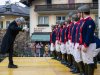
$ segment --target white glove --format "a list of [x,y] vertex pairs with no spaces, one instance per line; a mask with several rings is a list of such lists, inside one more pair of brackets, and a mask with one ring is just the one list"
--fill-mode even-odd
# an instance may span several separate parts
[[23,30],[26,30],[27,28],[28,27],[23,27]]
[[30,29],[26,27],[28,26],[24,26],[23,29],[23,30],[28,32],[29,30]]
[[76,48],[79,50],[81,50],[81,45],[80,45]]
[[28,32],[29,30],[29,28],[22,29],[25,31]]
[[82,50],[85,54],[87,52],[87,48],[84,46],[83,45]]

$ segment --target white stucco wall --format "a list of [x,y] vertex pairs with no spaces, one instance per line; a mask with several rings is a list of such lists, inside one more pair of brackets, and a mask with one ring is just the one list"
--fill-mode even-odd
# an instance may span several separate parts
[[91,3],[93,1],[91,0],[75,0],[75,3]]
[[68,0],[52,0],[52,4],[64,4],[68,3]]
[[37,21],[38,16],[37,12],[34,11],[34,7],[33,4],[30,8],[30,35],[33,33],[34,29],[38,23],[38,19]]
[[[52,4],[67,4],[68,2],[68,0],[52,0]],[[75,3],[91,3],[93,1],[91,0],[75,0]]]

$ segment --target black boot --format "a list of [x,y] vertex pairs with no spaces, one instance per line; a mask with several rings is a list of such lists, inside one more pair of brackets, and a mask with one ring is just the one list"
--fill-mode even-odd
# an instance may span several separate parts
[[74,59],[72,55],[71,56],[71,62],[72,66],[70,68],[70,72],[75,72],[76,70]]
[[8,68],[18,68],[18,66],[13,64],[13,51],[12,46],[9,50],[9,59],[8,57],[9,61]]
[[13,64],[13,60],[12,62],[9,62],[8,67],[9,68],[18,68],[18,66]]
[[84,65],[84,69],[85,73],[84,71],[85,75],[88,75],[88,65],[86,64]]
[[64,56],[66,62],[68,62],[67,56],[66,52]]
[[8,67],[9,68],[18,68],[18,66],[13,64],[9,64]]
[[73,64],[75,67],[76,68],[72,71],[74,75],[75,74],[80,73],[78,65],[76,61],[74,59],[73,62],[74,60]]
[[62,60],[62,56],[61,52],[56,53],[58,54],[58,61],[61,61]]
[[65,58],[65,54],[62,54],[62,59],[61,64],[65,64],[64,65],[66,64]]
[[80,73],[79,75],[86,75],[84,73]]
[[82,61],[78,63],[79,71],[80,69],[80,74],[78,75],[85,75],[84,72],[84,65]]
[[94,64],[88,64],[88,75],[94,75]]
[[52,52],[53,58],[51,59],[57,59],[57,56],[56,51],[54,51]]
[[70,53],[68,56],[69,66],[67,67],[71,68],[73,65],[72,55]]
[[94,62],[94,68],[97,69],[97,57],[95,57],[93,58]]
[[65,66],[70,67],[72,66],[71,60],[71,56],[72,55],[68,54],[68,65]]
[[67,65],[68,60],[67,59],[67,54],[65,53],[64,55],[63,53],[64,65]]
[[68,62],[68,56],[66,52],[65,57],[66,65],[70,64]]
[[74,58],[71,54],[70,62],[71,60],[71,67],[69,68],[74,69],[75,67],[74,62]]

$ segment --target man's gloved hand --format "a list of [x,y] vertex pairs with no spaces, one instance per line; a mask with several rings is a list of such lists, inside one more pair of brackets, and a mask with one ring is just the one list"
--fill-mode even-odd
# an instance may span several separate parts
[[24,26],[22,30],[28,32],[29,30],[30,29],[26,27],[28,26]]
[[87,47],[83,46],[82,49],[82,50],[85,54],[87,51]]
[[79,50],[81,50],[82,46],[80,45],[76,48]]

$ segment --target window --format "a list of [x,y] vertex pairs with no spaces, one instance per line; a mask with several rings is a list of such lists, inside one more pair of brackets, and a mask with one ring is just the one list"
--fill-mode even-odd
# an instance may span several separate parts
[[39,25],[43,24],[47,24],[48,26],[49,22],[49,17],[47,16],[39,16],[38,19],[38,23]]
[[95,15],[95,20],[94,20],[96,25],[95,34],[97,37],[98,35],[99,30],[98,27],[99,29],[98,24],[98,15]]
[[98,15],[95,15],[95,22],[97,26],[98,24]]
[[48,5],[52,4],[52,0],[46,0],[47,5],[50,4]]
[[6,11],[11,11],[11,5],[10,1],[6,1],[5,7],[6,9]]
[[92,0],[94,4],[95,3],[98,3],[98,0]]
[[4,28],[3,27],[3,21],[0,21],[0,29]]
[[60,22],[61,23],[65,21],[65,16],[57,16],[56,19],[56,23]]
[[11,11],[11,5],[6,5],[5,9],[6,7],[6,11]]
[[6,27],[7,29],[10,23],[10,21],[6,21]]

